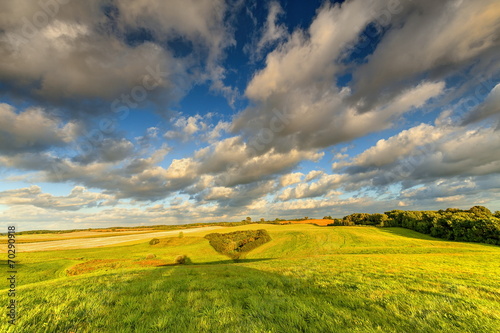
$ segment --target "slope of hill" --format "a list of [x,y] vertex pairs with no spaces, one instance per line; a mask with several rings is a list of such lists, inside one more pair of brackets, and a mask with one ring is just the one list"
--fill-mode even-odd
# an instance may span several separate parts
[[[172,237],[153,247],[148,242],[114,247],[23,253],[19,254],[18,320],[15,327],[2,321],[0,330],[7,332],[404,332],[497,332],[500,325],[500,246],[443,241],[402,228],[346,227],[319,227],[305,224],[277,225],[260,224],[218,229],[220,233],[241,230],[266,229],[273,239],[249,253],[245,259],[237,263],[216,252],[203,237],[211,231],[199,230],[181,238]],[[176,255],[188,255],[193,265],[171,266]],[[7,289],[0,290],[0,303],[7,304]]]

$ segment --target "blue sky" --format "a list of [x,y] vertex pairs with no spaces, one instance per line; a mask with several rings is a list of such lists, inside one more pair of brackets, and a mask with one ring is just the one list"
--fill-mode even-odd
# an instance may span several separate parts
[[233,221],[245,218],[340,217],[355,212],[380,212],[396,209],[440,209],[481,205],[500,210],[500,115],[499,55],[500,7],[496,1],[412,1],[408,0],[344,1],[221,1],[93,0],[84,2],[52,0],[47,2],[19,1],[0,4],[0,218],[3,224],[16,224],[21,229],[66,229],[126,225],[174,224],[209,221]]

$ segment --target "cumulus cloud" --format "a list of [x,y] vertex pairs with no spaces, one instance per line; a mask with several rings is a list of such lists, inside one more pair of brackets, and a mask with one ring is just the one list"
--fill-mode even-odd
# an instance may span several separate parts
[[382,139],[377,142],[375,146],[369,148],[348,162],[343,162],[334,164],[334,168],[352,165],[367,167],[379,167],[393,163],[399,159],[413,153],[417,147],[422,146],[435,141],[442,137],[445,133],[441,130],[430,125],[424,124],[402,131],[389,139]]
[[[367,110],[380,99],[389,98],[403,87],[411,85],[413,80],[425,73],[436,78],[441,78],[474,64],[482,71],[491,66],[491,52],[498,48],[500,41],[499,35],[500,25],[498,18],[500,10],[495,0],[467,1],[458,1],[454,0],[442,1],[425,0],[416,2],[404,2],[400,14],[391,16],[392,29],[386,32],[373,54],[368,57],[368,61],[354,72],[354,93],[352,100],[364,102],[363,108]],[[479,74],[472,71],[470,75]]]
[[[378,143],[346,162],[334,164],[338,171],[347,166],[345,170],[350,176],[345,180],[353,190],[365,187],[387,186],[393,184],[401,184],[407,188],[435,181],[447,177],[466,176],[470,177],[488,175],[494,175],[500,173],[500,162],[496,156],[500,156],[500,137],[498,131],[492,128],[442,127],[435,127],[428,125],[419,125]],[[424,136],[423,142],[418,140]]]
[[273,148],[281,152],[286,152],[292,149],[308,150],[328,147],[343,142],[349,141],[367,134],[385,129],[391,126],[392,122],[414,109],[424,107],[431,99],[441,95],[445,90],[445,81],[420,80],[412,82],[411,86],[401,89],[389,98],[371,106],[369,110],[362,112],[362,105],[351,105],[349,99],[352,93],[349,87],[340,88],[336,86],[337,77],[345,70],[342,60],[346,53],[358,39],[364,28],[374,20],[373,13],[382,10],[385,4],[380,1],[370,2],[352,1],[339,5],[326,4],[319,9],[316,16],[307,31],[296,30],[287,39],[266,56],[266,66],[254,75],[244,94],[254,103],[234,119],[232,129],[234,133],[243,132],[248,141],[262,154]]
[[[248,45],[249,60],[265,60],[251,76],[243,93],[248,103],[228,121],[215,121],[212,114],[176,113],[167,131],[157,124],[135,139],[112,133],[92,142],[91,150],[69,151],[71,144],[85,139],[85,125],[97,122],[93,117],[107,110],[138,107],[141,102],[154,102],[163,113],[198,83],[225,97],[232,108],[239,89],[227,85],[224,61],[228,48],[235,45],[232,11],[243,2],[216,1],[94,0],[61,5],[45,22],[33,21],[41,10],[40,3],[26,0],[0,4],[0,94],[20,96],[28,103],[53,107],[17,109],[0,103],[0,166],[16,173],[8,179],[41,182],[63,182],[77,185],[68,196],[52,196],[35,186],[0,192],[0,204],[26,209],[27,221],[37,214],[49,222],[47,210],[66,223],[153,223],[230,219],[252,215],[286,217],[296,214],[337,216],[360,210],[378,212],[405,205],[408,209],[436,207],[445,203],[466,205],[498,199],[495,189],[500,168],[500,131],[484,121],[498,116],[499,85],[488,85],[488,91],[462,119],[459,127],[453,119],[463,94],[474,90],[468,76],[498,75],[499,11],[493,0],[467,1],[405,1],[385,22],[377,21],[378,14],[387,12],[394,2],[353,0],[334,4],[326,2],[318,9],[309,26],[289,32],[282,20],[287,17],[277,0],[270,2],[263,26]],[[390,128],[394,130],[396,124],[410,127],[352,156],[347,150],[334,148],[332,174],[324,173],[324,149]],[[115,204],[125,197],[144,207],[100,209],[99,215],[83,213],[81,208]],[[381,33],[372,42],[373,49],[356,55],[352,52],[362,44],[364,31],[375,24]],[[168,153],[179,146],[164,141],[200,144],[196,151]],[[440,114],[432,126],[411,120],[411,116]],[[2,221],[20,220],[13,208],[0,212]],[[460,70],[466,83],[456,84]],[[352,196],[342,200],[341,192]],[[352,76],[351,82],[339,78]],[[90,187],[102,192],[89,192]]]
[[293,187],[284,189],[281,194],[277,195],[277,198],[282,201],[286,201],[296,199],[319,197],[326,195],[337,195],[341,193],[337,191],[332,191],[336,188],[338,188],[343,178],[343,177],[337,174],[327,175],[329,174],[322,173],[318,180],[310,183],[301,183]]
[[29,108],[17,113],[14,107],[4,103],[0,105],[0,153],[12,154],[16,152],[37,151],[42,151],[50,148],[54,146],[64,146],[74,141],[78,134],[80,128],[77,123],[73,122],[64,123],[59,119],[47,113],[42,108]]
[[[66,3],[49,8],[36,2],[23,0],[10,3],[3,2],[0,6],[0,52],[2,59],[0,66],[0,77],[7,92],[20,94],[25,98],[30,97],[40,102],[63,103],[67,106],[74,105],[80,99],[102,99],[108,102],[127,94],[132,97],[131,105],[147,100],[167,102],[178,101],[193,83],[209,80],[219,81],[225,75],[219,63],[226,47],[233,44],[231,32],[224,20],[228,7],[224,1],[163,1],[143,0],[133,2],[96,0]],[[167,45],[176,41],[184,41],[190,50],[187,54],[177,54]],[[187,72],[198,72],[196,76]],[[145,38],[137,38],[138,34]]]
[[133,156],[135,151],[133,143],[126,139],[122,138],[121,139],[115,138],[103,138],[102,140],[96,141],[90,150],[81,155],[77,155],[73,160],[78,162],[87,164],[95,161],[106,162],[118,162],[126,159]]
[[280,182],[281,186],[285,187],[291,185],[301,182],[302,178],[304,175],[303,173],[297,172],[295,173],[290,173],[285,175],[281,177]]
[[173,122],[174,130],[170,130],[165,133],[164,137],[168,139],[179,139],[185,142],[193,138],[194,134],[207,128],[207,123],[203,122],[203,118],[199,114],[194,116],[188,116],[190,117],[181,116]]
[[355,39],[371,18],[371,11],[381,7],[381,1],[372,2],[368,5],[361,1],[351,1],[342,6],[326,3],[320,10],[306,33],[300,30],[296,30],[285,43],[267,55],[265,68],[256,74],[246,89],[246,95],[253,100],[264,100],[275,94],[293,90],[293,88],[306,87],[312,82],[323,83],[330,81],[338,68],[335,61],[349,42]]
[[60,210],[67,210],[72,211],[90,207],[114,205],[117,202],[113,196],[101,193],[87,191],[85,187],[79,186],[75,186],[68,196],[54,196],[48,193],[43,193],[41,187],[34,185],[28,188],[22,188],[14,190],[0,191],[0,204],[12,206],[23,205],[29,205],[42,208]]

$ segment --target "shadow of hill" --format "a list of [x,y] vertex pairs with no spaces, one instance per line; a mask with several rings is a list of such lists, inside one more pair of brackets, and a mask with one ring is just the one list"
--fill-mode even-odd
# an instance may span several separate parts
[[397,227],[390,227],[388,228],[379,228],[380,231],[393,235],[409,238],[416,239],[434,241],[439,241],[443,242],[448,240],[437,238],[408,229]]
[[389,228],[379,228],[382,232],[403,237],[415,239],[426,240],[436,242],[446,242],[460,244],[466,244],[470,245],[474,244],[479,245],[490,247],[498,247],[498,245],[488,244],[486,243],[470,242],[451,240],[444,239],[440,238],[436,238],[426,234],[423,234],[413,230],[397,227],[391,227]]

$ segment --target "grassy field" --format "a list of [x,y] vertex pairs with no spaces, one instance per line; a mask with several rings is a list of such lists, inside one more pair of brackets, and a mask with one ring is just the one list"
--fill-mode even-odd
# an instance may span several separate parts
[[[154,247],[145,242],[116,247],[25,253],[18,254],[18,320],[15,326],[7,324],[5,318],[0,325],[0,332],[294,332],[500,332],[500,246],[442,241],[402,228],[346,227],[321,227],[304,224],[285,225],[248,225],[216,230],[220,232],[266,228],[273,240],[250,252],[242,262],[235,263],[213,250],[203,236],[210,231],[194,232],[182,238],[170,237]],[[188,255],[194,264],[178,266],[170,265],[177,255]],[[7,289],[0,290],[0,304],[7,304]]]

